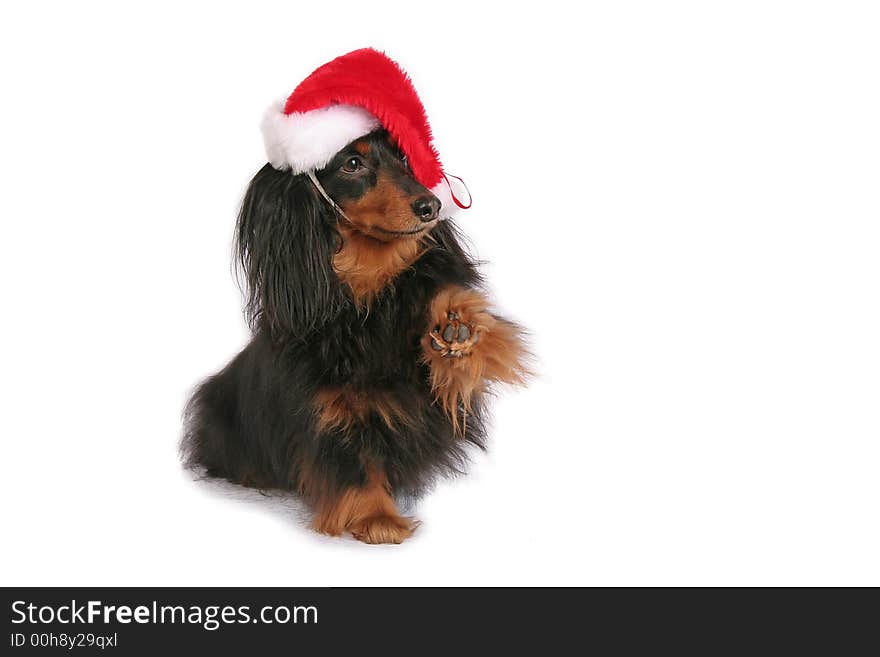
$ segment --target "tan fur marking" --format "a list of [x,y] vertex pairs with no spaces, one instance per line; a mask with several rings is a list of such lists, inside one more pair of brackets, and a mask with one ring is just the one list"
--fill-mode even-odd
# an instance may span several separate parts
[[[342,202],[341,206],[351,223],[340,224],[339,231],[342,243],[333,260],[334,269],[341,280],[348,285],[356,302],[367,306],[377,294],[399,274],[413,263],[423,251],[422,239],[426,237],[434,224],[423,224],[415,216],[411,207],[416,198],[409,195],[387,174],[380,173],[374,186],[359,198]],[[369,149],[369,144],[358,142],[355,146],[356,150],[362,145]]]
[[387,242],[377,240],[347,226],[341,224],[339,231],[343,241],[341,249],[333,257],[333,267],[341,281],[348,285],[356,302],[362,305],[368,305],[376,295],[398,275],[418,259],[422,252],[422,243],[417,239],[399,239]]
[[357,228],[379,240],[388,241],[395,239],[382,231],[406,232],[419,228],[420,223],[413,213],[412,202],[416,199],[405,193],[395,181],[386,174],[379,173],[375,185],[358,198],[342,201],[341,207],[349,218],[356,224]]
[[418,523],[411,519],[400,516],[390,492],[387,478],[379,468],[372,466],[368,468],[367,481],[363,487],[351,487],[336,498],[321,500],[312,526],[319,532],[336,537],[349,530],[355,538],[367,543],[400,543],[414,533]]
[[363,392],[344,387],[324,389],[318,392],[314,399],[318,430],[338,429],[347,430],[358,424],[364,424],[372,414],[378,416],[390,430],[399,426],[410,424],[411,419],[397,399],[391,393],[380,391]]
[[[459,422],[459,415],[466,418],[474,394],[483,391],[491,381],[522,385],[530,375],[527,363],[529,356],[521,330],[514,324],[496,318],[487,311],[488,301],[480,291],[453,286],[440,291],[435,297],[429,309],[428,329],[422,339],[423,359],[431,366],[431,384],[436,399],[451,418],[456,429],[463,431],[465,422]],[[449,321],[449,313],[455,313],[460,323],[468,326],[472,336],[479,336],[474,344],[470,339],[460,357],[443,357],[440,352],[432,347],[432,333],[439,325],[440,333]]]

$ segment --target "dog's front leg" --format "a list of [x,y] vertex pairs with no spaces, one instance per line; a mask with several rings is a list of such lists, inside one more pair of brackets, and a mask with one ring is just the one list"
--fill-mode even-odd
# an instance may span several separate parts
[[419,523],[409,518],[401,516],[391,495],[386,477],[379,468],[371,467],[367,469],[365,484],[361,486],[350,487],[336,494],[328,495],[319,500],[313,526],[316,531],[333,536],[338,536],[348,531],[358,540],[371,544],[386,543],[400,543],[412,535]]
[[485,388],[488,383],[497,382],[522,384],[529,374],[527,365],[528,355],[522,329],[513,323],[495,316],[488,311],[489,303],[484,294],[477,290],[451,286],[440,291],[431,302],[428,312],[428,330],[422,340],[423,358],[430,366],[432,388],[436,398],[450,416],[457,430],[464,424],[459,422],[459,411],[466,415],[469,410],[472,396]]

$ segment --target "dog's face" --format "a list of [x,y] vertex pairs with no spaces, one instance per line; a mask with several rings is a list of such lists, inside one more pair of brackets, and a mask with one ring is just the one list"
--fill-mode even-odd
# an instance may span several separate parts
[[342,209],[354,225],[354,229],[372,238],[385,242],[396,240],[417,238],[429,232],[438,222],[440,201],[414,178],[403,155],[384,130],[379,130],[354,141],[336,154],[327,167],[317,173],[317,177],[328,194]]
[[239,214],[236,242],[238,257],[247,278],[247,313],[252,326],[266,327],[275,334],[302,335],[323,325],[353,301],[364,308],[380,291],[427,250],[443,243],[449,249],[448,225],[439,221],[440,201],[414,177],[396,144],[383,129],[353,141],[335,155],[327,166],[315,174],[327,194],[347,214],[348,222],[332,209],[304,173],[295,175],[267,164],[251,180]]

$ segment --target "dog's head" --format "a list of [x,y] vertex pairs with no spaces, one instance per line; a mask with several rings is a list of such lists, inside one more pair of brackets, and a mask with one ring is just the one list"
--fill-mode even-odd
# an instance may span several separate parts
[[328,322],[352,298],[352,280],[343,280],[355,270],[381,283],[387,267],[398,266],[418,253],[421,242],[439,223],[440,201],[415,179],[398,147],[383,129],[353,141],[337,153],[324,168],[314,173],[326,193],[344,211],[344,218],[324,199],[306,174],[293,175],[266,164],[251,181],[245,196],[237,224],[237,252],[246,278],[248,298],[247,311],[252,326],[293,335],[304,335]]
[[316,175],[327,193],[342,209],[356,231],[380,241],[412,238],[425,234],[437,223],[441,202],[413,177],[403,154],[390,139],[386,131],[377,131],[353,142],[337,153],[327,166]]

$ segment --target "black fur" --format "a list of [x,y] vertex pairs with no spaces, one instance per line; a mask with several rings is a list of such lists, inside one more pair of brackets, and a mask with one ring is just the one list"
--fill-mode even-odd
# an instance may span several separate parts
[[[474,263],[463,250],[454,225],[441,221],[431,233],[436,243],[365,308],[357,306],[331,266],[340,239],[336,228],[339,218],[303,175],[295,176],[267,165],[256,174],[247,191],[238,220],[237,247],[248,287],[247,314],[254,334],[250,344],[221,371],[201,384],[188,404],[182,450],[187,466],[204,468],[208,475],[259,488],[297,489],[301,473],[306,471],[330,492],[365,482],[364,460],[381,462],[395,495],[418,496],[438,474],[460,471],[466,459],[465,445],[484,446],[483,404],[476,398],[468,415],[464,438],[455,435],[450,419],[432,399],[426,366],[421,362],[420,339],[428,330],[427,307],[434,293],[450,283],[472,288],[482,284]],[[345,384],[368,393],[391,392],[413,420],[393,430],[377,417],[351,431],[318,432],[312,402],[318,390]],[[347,193],[332,181],[332,164],[318,175],[337,198]]]

